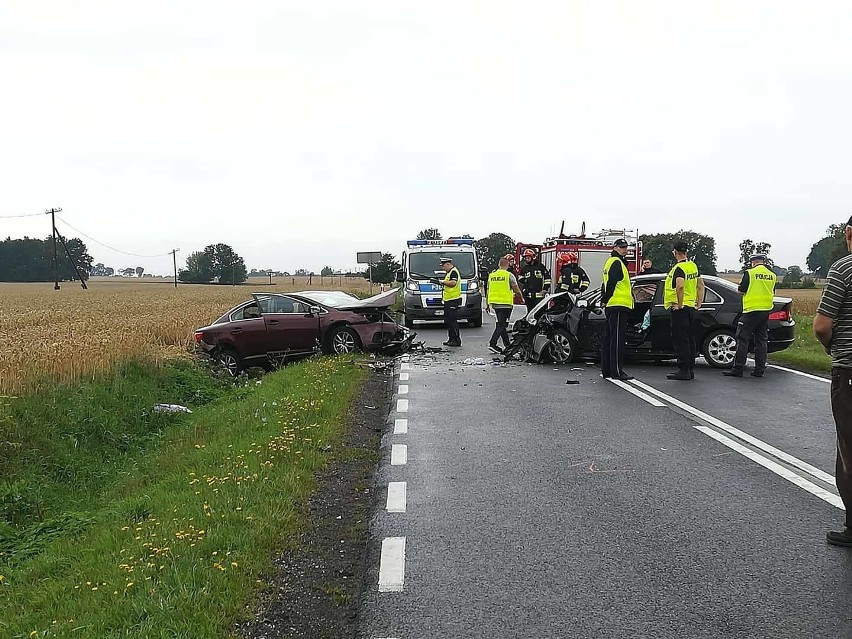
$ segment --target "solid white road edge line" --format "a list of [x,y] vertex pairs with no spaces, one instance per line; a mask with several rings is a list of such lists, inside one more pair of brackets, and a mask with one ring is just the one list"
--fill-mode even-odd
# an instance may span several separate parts
[[808,373],[785,367],[773,364],[768,364],[768,367],[780,370],[804,377],[825,383],[830,384],[832,379],[829,379]]
[[388,491],[386,509],[389,513],[406,513],[406,503],[407,495],[406,482],[390,482],[388,485]]
[[401,384],[398,389],[398,395],[404,395],[408,394],[409,390],[409,386],[407,385]]
[[805,472],[813,477],[830,485],[835,485],[835,480],[833,476],[817,468],[812,465],[766,443],[725,422],[668,395],[638,380],[634,380],[634,384],[686,411],[722,430],[791,465]]
[[401,372],[399,375],[399,381],[409,381],[410,377],[410,374],[406,372]]
[[629,385],[623,381],[609,378],[605,378],[609,381],[632,394],[636,396],[655,407],[665,407],[665,404],[641,391]]
[[378,587],[379,592],[403,592],[404,584],[405,550],[405,537],[392,537],[384,539],[382,543]]
[[393,444],[391,452],[391,465],[397,466],[398,465],[407,465],[407,445],[401,444]]
[[397,412],[404,413],[408,411],[409,407],[409,399],[398,399],[397,404]]
[[396,419],[395,422],[393,434],[396,435],[400,435],[407,434],[408,430],[408,419]]

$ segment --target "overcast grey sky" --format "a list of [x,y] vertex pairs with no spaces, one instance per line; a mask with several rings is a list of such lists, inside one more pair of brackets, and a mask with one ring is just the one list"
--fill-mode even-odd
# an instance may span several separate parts
[[[569,230],[629,227],[664,233],[683,227],[716,236],[720,268],[736,266],[740,239],[768,240],[778,264],[803,264],[810,247],[830,223],[845,220],[852,211],[852,3],[786,0],[483,2],[330,1],[148,2],[3,0],[0,11],[0,216],[36,212],[58,205],[69,222],[96,239],[134,253],[159,254],[179,246],[184,254],[220,240],[232,244],[252,268],[349,267],[357,250],[403,251],[404,240],[433,225],[447,234],[504,232],[519,240],[539,241],[564,219]],[[131,259],[87,241],[93,257],[115,267],[142,265],[152,272],[169,273],[171,258]],[[2,236],[47,235],[45,218],[0,221]]]

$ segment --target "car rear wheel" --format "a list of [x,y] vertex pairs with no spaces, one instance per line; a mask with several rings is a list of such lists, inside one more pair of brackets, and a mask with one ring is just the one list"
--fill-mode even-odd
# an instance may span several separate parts
[[414,328],[414,320],[410,318],[410,316],[409,315],[405,315],[404,321],[404,325],[405,327],[410,329]]
[[243,369],[242,361],[237,353],[232,349],[228,348],[224,348],[219,351],[218,360],[220,363],[231,376],[236,377]]
[[707,362],[714,368],[730,368],[733,364],[736,353],[736,340],[732,332],[725,330],[715,330],[705,339],[702,352]]
[[470,325],[475,328],[479,328],[483,326],[483,321],[481,313],[481,311],[477,318],[476,317],[469,320]]
[[357,352],[361,349],[360,339],[354,330],[345,326],[341,326],[334,329],[329,337],[329,344],[331,353],[336,354],[349,354]]
[[548,353],[553,362],[559,364],[566,364],[575,361],[577,357],[577,344],[575,339],[566,331],[562,329],[557,329],[551,336],[551,344],[548,350]]

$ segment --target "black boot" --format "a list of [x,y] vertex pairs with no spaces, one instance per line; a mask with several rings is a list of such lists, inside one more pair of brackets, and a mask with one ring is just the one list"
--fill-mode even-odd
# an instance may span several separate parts
[[852,529],[846,527],[845,530],[841,532],[833,531],[829,531],[826,536],[827,543],[831,545],[845,547],[852,547]]
[[742,368],[733,367],[732,369],[723,371],[723,376],[734,377],[743,377],[743,372]]

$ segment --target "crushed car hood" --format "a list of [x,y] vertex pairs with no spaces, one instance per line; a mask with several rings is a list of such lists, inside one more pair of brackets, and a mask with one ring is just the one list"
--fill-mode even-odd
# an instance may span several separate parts
[[396,288],[391,290],[369,298],[361,300],[355,300],[351,303],[347,303],[334,307],[341,310],[383,309],[392,306],[395,302],[400,289]]

